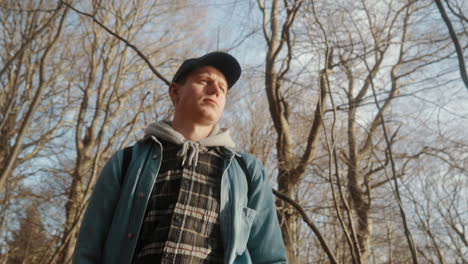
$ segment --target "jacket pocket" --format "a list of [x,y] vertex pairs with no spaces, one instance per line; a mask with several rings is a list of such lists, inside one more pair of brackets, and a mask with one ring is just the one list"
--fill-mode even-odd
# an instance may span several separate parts
[[243,207],[242,210],[238,227],[238,238],[236,241],[236,254],[238,255],[242,255],[246,248],[252,225],[253,222],[255,218],[256,212],[255,210],[247,207]]

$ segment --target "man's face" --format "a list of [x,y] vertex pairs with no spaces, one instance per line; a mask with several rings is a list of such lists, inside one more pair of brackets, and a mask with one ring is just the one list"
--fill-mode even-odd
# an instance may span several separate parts
[[206,125],[213,125],[219,121],[225,106],[226,96],[228,89],[227,83],[223,73],[211,66],[204,66],[194,70],[187,76],[186,81],[182,84],[171,84],[169,88],[170,95],[175,105],[175,113],[176,117],[187,122],[191,122]]

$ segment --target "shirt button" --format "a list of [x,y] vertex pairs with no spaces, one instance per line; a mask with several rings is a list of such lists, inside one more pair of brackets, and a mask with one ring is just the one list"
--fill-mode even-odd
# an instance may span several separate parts
[[134,234],[130,232],[127,234],[128,239],[132,239],[134,236]]
[[141,192],[140,191],[137,195],[138,198],[140,199],[144,198],[144,194]]
[[183,186],[188,189],[190,186],[190,185],[189,181],[183,181]]
[[174,219],[174,223],[177,225],[179,225],[181,221],[181,217],[178,215],[176,215]]
[[157,154],[154,154],[152,157],[153,160],[156,160],[158,156]]

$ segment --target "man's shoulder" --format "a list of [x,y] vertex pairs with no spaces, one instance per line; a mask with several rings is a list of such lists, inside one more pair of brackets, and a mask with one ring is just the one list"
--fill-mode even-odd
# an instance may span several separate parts
[[135,159],[135,157],[141,158],[141,154],[148,153],[154,145],[151,141],[153,141],[149,138],[145,138],[137,141],[120,149],[114,153],[114,157],[119,159],[124,160],[124,163]]
[[257,160],[255,156],[253,154],[246,152],[238,150],[236,150],[237,154],[238,154],[244,159],[247,161],[248,161],[252,162]]
[[127,146],[126,148],[120,150],[123,150],[127,148],[133,149],[132,150],[132,152],[135,152],[146,151],[153,146],[154,146],[154,140],[149,137],[147,137],[137,141],[132,144]]
[[259,169],[263,168],[263,165],[261,161],[256,158],[253,154],[246,152],[237,150],[236,152],[245,164],[248,169],[250,170],[255,169]]

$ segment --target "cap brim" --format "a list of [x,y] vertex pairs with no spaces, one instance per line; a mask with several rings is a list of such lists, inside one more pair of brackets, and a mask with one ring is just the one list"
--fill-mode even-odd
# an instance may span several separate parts
[[182,64],[179,70],[173,78],[173,82],[175,82],[181,78],[195,69],[202,66],[213,66],[224,74],[229,88],[230,88],[237,82],[240,77],[241,73],[241,69],[240,65],[236,59],[228,53],[222,52],[211,52],[201,57],[194,59],[189,60]]

